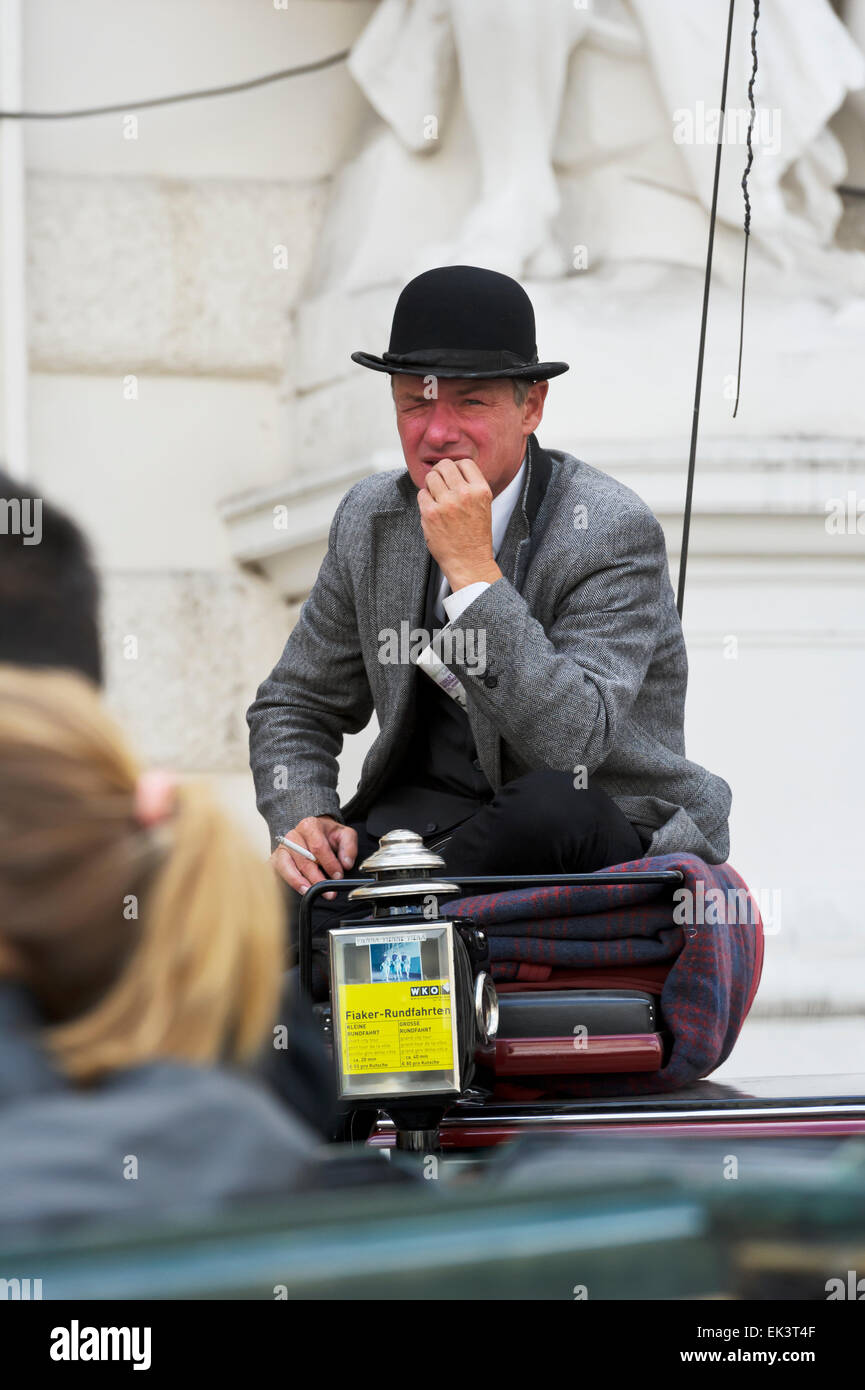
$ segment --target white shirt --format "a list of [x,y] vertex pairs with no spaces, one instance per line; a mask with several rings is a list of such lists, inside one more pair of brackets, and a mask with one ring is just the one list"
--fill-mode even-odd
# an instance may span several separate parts
[[[493,551],[496,557],[500,549],[511,517],[520,496],[526,470],[526,458],[525,453],[520,468],[515,476],[502,492],[493,498],[491,505],[491,522]],[[464,586],[445,597],[448,587],[448,580],[442,575],[435,610],[435,615],[443,620],[445,613],[449,622],[455,621],[469,604],[490,585],[488,581],[477,581]]]

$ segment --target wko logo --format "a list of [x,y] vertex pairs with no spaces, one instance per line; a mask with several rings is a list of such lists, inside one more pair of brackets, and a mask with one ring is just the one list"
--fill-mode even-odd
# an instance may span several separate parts
[[412,997],[421,996],[436,996],[441,993],[439,985],[423,985],[421,986],[411,986],[410,993]]

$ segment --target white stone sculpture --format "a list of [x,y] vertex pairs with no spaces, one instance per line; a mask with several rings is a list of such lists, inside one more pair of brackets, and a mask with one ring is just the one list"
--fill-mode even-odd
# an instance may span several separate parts
[[[606,263],[647,261],[699,267],[704,261],[724,46],[728,0],[420,0],[383,0],[353,49],[349,68],[380,117],[337,180],[314,293],[398,283],[432,264],[481,263],[520,277],[554,279]],[[847,0],[843,23],[827,0],[763,0],[759,33],[758,115],[750,190],[759,214],[752,224],[753,252],[794,273],[800,292],[865,289],[865,259],[832,246],[842,204],[834,188],[845,179],[845,152],[828,124],[850,93],[865,90],[865,57],[852,34],[865,35],[865,0]],[[718,275],[733,284],[741,266],[742,193],[752,5],[740,0],[734,30],[716,253]],[[857,116],[865,128],[865,96]]]

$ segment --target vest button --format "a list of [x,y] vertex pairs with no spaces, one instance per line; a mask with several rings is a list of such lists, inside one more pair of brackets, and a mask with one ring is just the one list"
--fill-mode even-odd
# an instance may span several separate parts
[[483,678],[483,684],[489,688],[495,688],[498,683],[498,678],[493,675],[488,675]]
[[473,767],[477,770],[481,770],[481,762],[479,758],[475,758],[473,761]]

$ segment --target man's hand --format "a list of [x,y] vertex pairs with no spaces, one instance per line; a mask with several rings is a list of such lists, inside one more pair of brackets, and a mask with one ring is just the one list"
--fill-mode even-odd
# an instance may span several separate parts
[[442,459],[431,469],[417,495],[422,527],[428,548],[454,591],[476,581],[494,582],[503,575],[494,559],[491,520],[492,490],[477,465],[470,459]]
[[[316,858],[316,864],[280,844],[271,856],[271,862],[281,877],[300,894],[305,893],[309,885],[327,879],[341,879],[345,870],[352,867],[357,856],[358,844],[356,831],[329,816],[306,817],[293,828],[282,833],[288,838],[308,849]],[[325,899],[333,899],[336,895],[331,892],[324,894]]]

